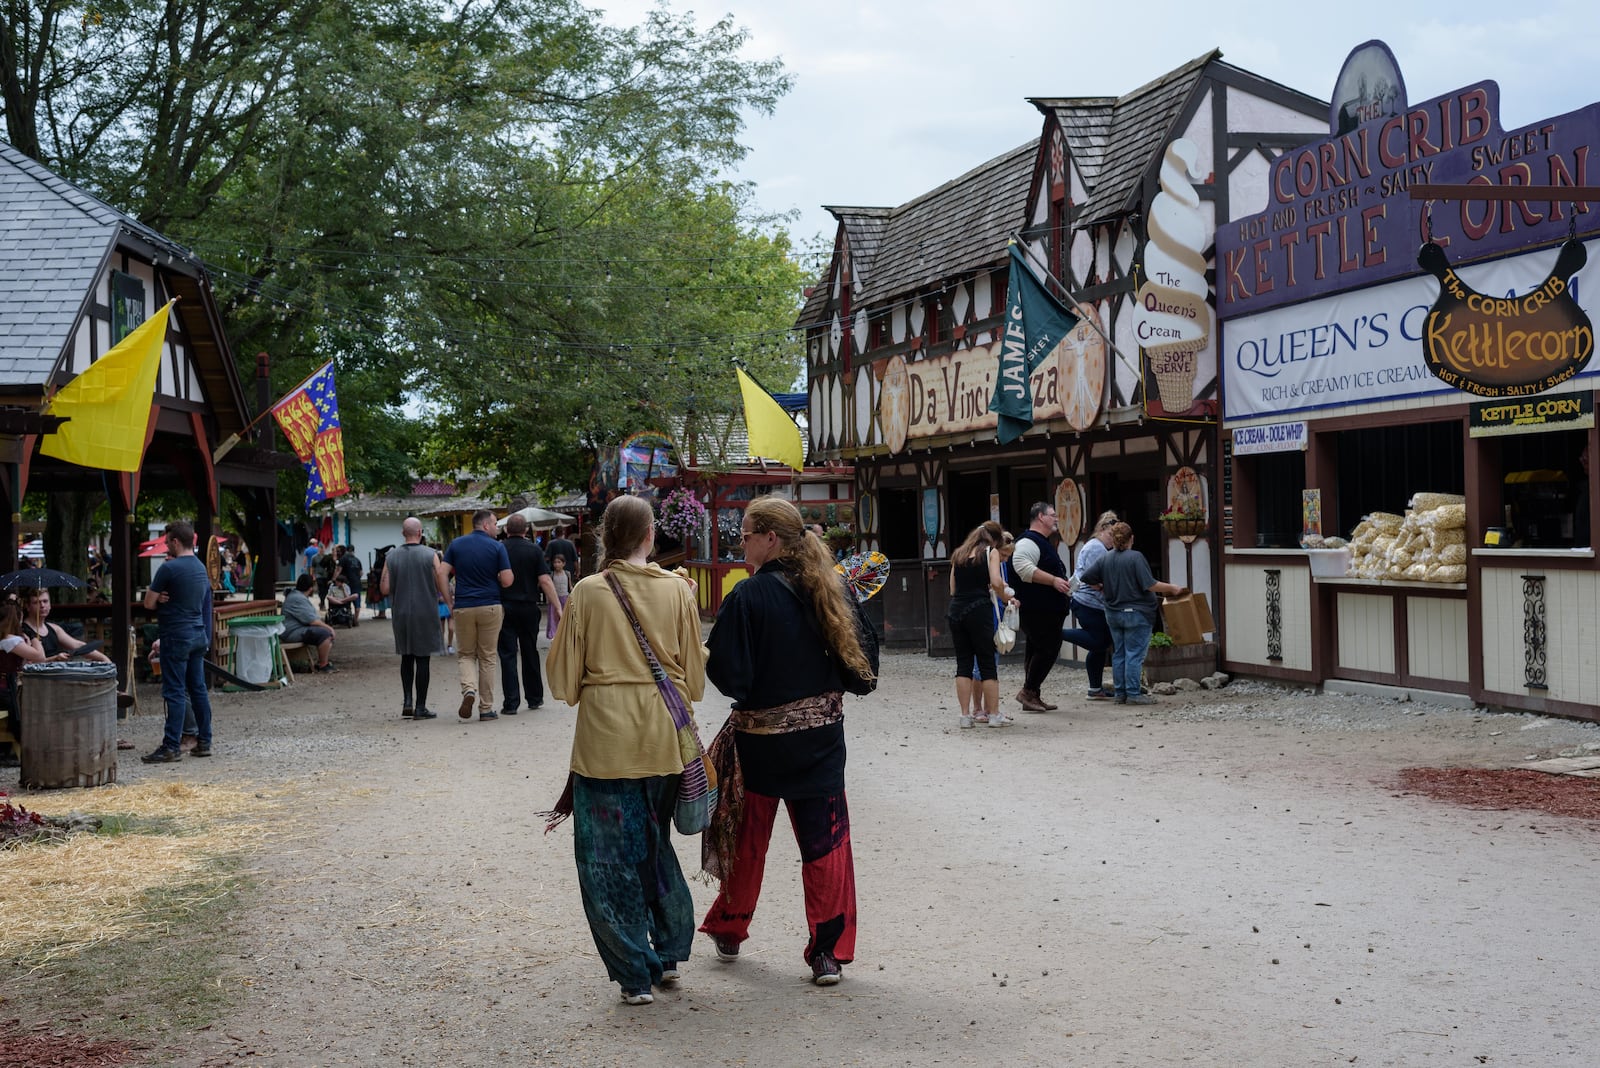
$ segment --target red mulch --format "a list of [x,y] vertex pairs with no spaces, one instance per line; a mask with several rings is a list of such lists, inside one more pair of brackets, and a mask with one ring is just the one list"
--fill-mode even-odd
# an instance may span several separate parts
[[124,1043],[91,1041],[81,1036],[54,1030],[47,1024],[24,1029],[19,1020],[0,1021],[0,1068],[118,1068],[135,1063],[140,1059],[134,1048]]
[[1402,791],[1424,795],[1435,800],[1476,808],[1499,809],[1531,809],[1551,815],[1600,821],[1600,779],[1551,774],[1523,769],[1449,768],[1419,768],[1403,769],[1397,776]]

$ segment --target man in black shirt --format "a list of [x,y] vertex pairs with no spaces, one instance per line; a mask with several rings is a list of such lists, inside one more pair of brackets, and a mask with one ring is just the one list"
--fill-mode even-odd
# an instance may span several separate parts
[[527,537],[528,525],[525,517],[514,513],[505,522],[505,547],[510,560],[514,581],[500,592],[505,619],[497,642],[504,696],[501,712],[506,715],[516,715],[521,697],[518,682],[518,657],[522,662],[521,678],[530,711],[541,707],[544,693],[538,657],[537,637],[540,617],[538,600],[541,589],[556,617],[560,619],[560,605],[543,551]]
[[338,572],[344,579],[355,599],[352,603],[353,613],[352,627],[358,625],[361,612],[363,567],[359,557],[350,545],[344,545],[338,561]]

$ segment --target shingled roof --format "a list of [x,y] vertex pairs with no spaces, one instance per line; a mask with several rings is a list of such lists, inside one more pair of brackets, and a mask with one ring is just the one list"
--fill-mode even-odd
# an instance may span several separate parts
[[855,272],[863,287],[856,300],[866,306],[943,282],[953,276],[1004,262],[1008,240],[1024,213],[1026,192],[1035,165],[1039,142],[1036,138],[889,212],[869,271],[858,261]]
[[[843,226],[849,248],[853,256],[855,277],[859,279],[870,273],[871,267],[882,238],[882,234],[892,209],[881,207],[858,207],[824,206]],[[838,266],[837,257],[829,261],[828,271],[814,286],[797,319],[797,326],[802,327],[821,323],[825,316],[825,310],[832,294],[832,274]]]
[[1199,84],[1206,67],[1222,55],[1215,49],[1120,97],[1107,109],[1107,98],[1034,98],[1034,105],[1061,118],[1063,128],[1090,194],[1075,216],[1074,225],[1080,227],[1116,217],[1134,209],[1139,202],[1141,180],[1153,163],[1158,161],[1172,129]]
[[0,385],[42,385],[68,344],[106,259],[123,232],[135,235],[144,243],[198,267],[198,262],[186,251],[159,234],[45,168],[10,145],[0,141]]

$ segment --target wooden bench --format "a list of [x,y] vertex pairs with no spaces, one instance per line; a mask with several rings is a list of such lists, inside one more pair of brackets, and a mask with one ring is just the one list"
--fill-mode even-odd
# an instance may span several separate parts
[[[284,656],[286,664],[291,671],[298,666],[300,670],[308,672],[312,671],[315,663],[315,648],[300,642],[280,642],[279,646]],[[303,667],[296,663],[296,654],[300,654],[300,658],[303,662]],[[289,681],[293,682],[292,673]]]

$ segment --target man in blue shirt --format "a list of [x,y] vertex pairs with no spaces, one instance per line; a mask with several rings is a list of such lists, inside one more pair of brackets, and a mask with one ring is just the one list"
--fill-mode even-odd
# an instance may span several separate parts
[[180,521],[169,524],[164,531],[169,559],[157,570],[143,601],[146,609],[156,611],[161,647],[162,693],[167,715],[162,745],[141,759],[146,763],[167,763],[181,760],[182,733],[186,713],[192,708],[199,738],[191,753],[195,757],[210,757],[212,740],[211,713],[204,669],[204,657],[211,643],[212,591],[205,565],[194,555],[195,533],[191,523]]
[[503,622],[501,589],[512,585],[514,575],[506,547],[495,538],[496,520],[493,512],[485,509],[474,512],[471,532],[453,540],[442,557],[448,574],[455,575],[454,617],[462,699],[458,712],[461,719],[471,719],[475,703],[480,722],[500,718],[494,707],[494,687],[499,668],[497,645]]

